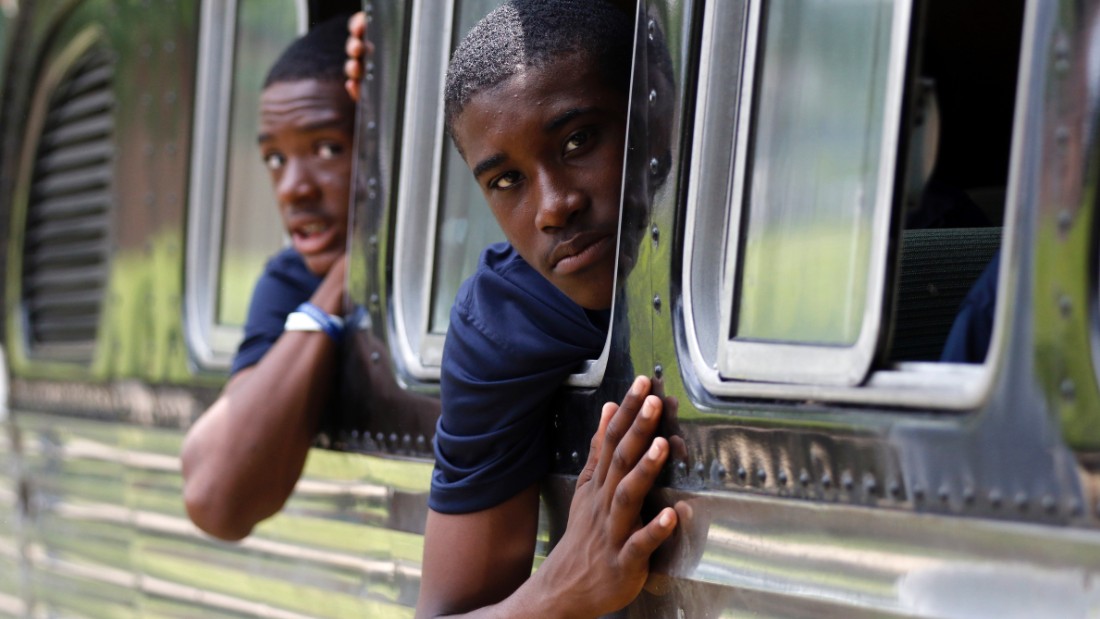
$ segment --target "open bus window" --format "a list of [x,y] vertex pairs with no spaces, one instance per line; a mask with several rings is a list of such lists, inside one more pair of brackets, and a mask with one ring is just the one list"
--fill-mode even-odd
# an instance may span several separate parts
[[746,68],[756,73],[744,81],[755,85],[743,94],[727,246],[740,249],[727,252],[723,288],[724,329],[719,339],[718,362],[722,378],[855,384],[861,381],[874,354],[882,281],[870,275],[883,267],[889,222],[905,60],[909,8],[906,2],[853,1],[840,4],[808,0],[755,6],[750,21],[759,37]]
[[[443,87],[450,54],[464,36],[480,19],[500,5],[503,0],[455,0],[430,7],[418,5],[413,8],[410,50],[410,74],[406,97],[406,110],[401,167],[403,171],[398,192],[396,239],[394,250],[394,323],[398,334],[395,353],[405,372],[415,380],[438,381],[450,310],[461,283],[475,272],[481,252],[490,244],[506,240],[468,168],[445,133],[443,118]],[[601,363],[593,362],[570,379],[570,384],[587,385],[598,383]],[[424,153],[432,153],[431,161],[426,163]]]
[[[686,218],[684,284],[685,351],[700,382],[712,394],[968,408],[980,401],[990,378],[984,365],[936,364],[963,297],[999,249],[1008,178],[1015,86],[1023,12],[1022,3],[1013,3],[989,36],[973,37],[981,10],[961,10],[946,2],[828,2],[806,1],[716,7],[704,17],[701,57],[719,53],[732,62],[702,62],[696,111],[696,133]],[[724,248],[716,265],[713,247]]]
[[258,99],[267,70],[286,46],[306,28],[305,0],[241,0],[233,3],[204,3],[195,126],[203,129],[196,135],[192,161],[192,178],[188,236],[187,329],[191,351],[201,366],[212,369],[227,368],[241,337],[252,288],[268,258],[285,242],[268,174],[257,152]]

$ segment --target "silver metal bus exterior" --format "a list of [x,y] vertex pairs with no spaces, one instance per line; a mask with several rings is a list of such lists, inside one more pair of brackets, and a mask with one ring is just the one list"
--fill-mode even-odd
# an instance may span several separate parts
[[[551,402],[553,472],[544,485],[539,552],[544,555],[564,527],[573,484],[604,401],[618,400],[635,374],[650,374],[667,405],[666,433],[683,441],[651,499],[654,508],[684,500],[693,514],[655,559],[652,583],[619,617],[1092,617],[1100,614],[1100,261],[1096,212],[1100,202],[1100,6],[1097,0],[782,0],[643,0],[639,1],[620,245],[633,267],[620,278],[605,354],[581,365]],[[411,617],[417,594],[431,460],[431,414],[451,299],[483,246],[501,236],[441,127],[441,89],[447,58],[456,41],[497,0],[423,0],[367,3],[376,52],[369,65],[359,119],[348,289],[356,330],[341,362],[342,398],[326,420],[299,485],[283,511],[236,545],[203,536],[183,514],[178,454],[184,431],[216,397],[237,342],[252,280],[282,239],[255,144],[255,101],[263,73],[281,47],[310,24],[360,4],[295,0],[11,0],[0,3],[0,259],[4,296],[0,317],[0,615],[99,617]],[[999,257],[985,360],[941,362],[940,353],[964,296],[995,255]]]

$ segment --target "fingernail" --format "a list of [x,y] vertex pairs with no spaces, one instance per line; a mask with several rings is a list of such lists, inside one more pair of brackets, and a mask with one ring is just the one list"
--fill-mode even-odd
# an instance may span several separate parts
[[630,390],[631,394],[636,395],[641,395],[642,391],[641,383],[642,377],[638,376],[632,384]]
[[644,401],[641,409],[640,414],[643,419],[649,419],[653,417],[654,411],[652,406],[648,405],[648,401]]
[[671,525],[672,517],[669,509],[665,508],[667,509],[663,510],[659,517],[658,522],[660,526],[666,528]]
[[655,441],[651,446],[647,453],[647,454],[650,459],[655,461],[658,460],[661,454],[661,450],[660,445]]

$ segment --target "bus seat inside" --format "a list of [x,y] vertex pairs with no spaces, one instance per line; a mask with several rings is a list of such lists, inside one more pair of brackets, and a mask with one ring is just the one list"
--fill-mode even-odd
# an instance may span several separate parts
[[1000,247],[1002,229],[998,227],[950,228],[905,230],[902,239],[895,325],[888,361],[934,361],[938,359],[961,303],[972,285]]

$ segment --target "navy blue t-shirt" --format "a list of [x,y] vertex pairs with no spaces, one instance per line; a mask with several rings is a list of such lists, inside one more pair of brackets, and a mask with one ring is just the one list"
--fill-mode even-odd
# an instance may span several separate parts
[[586,360],[599,357],[605,343],[609,315],[607,311],[585,311],[531,267],[507,243],[497,243],[483,251],[477,270],[460,288],[451,311],[441,370],[442,411],[434,441],[436,464],[432,478],[429,506],[440,513],[468,513],[496,506],[545,476],[550,465],[546,410],[549,398],[566,378]]
[[287,316],[302,303],[309,300],[323,280],[309,271],[300,255],[289,246],[271,258],[268,262],[254,289],[245,326],[245,333],[231,367],[231,375],[258,362],[282,335]]
[[991,340],[995,309],[1000,257],[999,251],[992,259],[972,286],[962,303],[954,321],[941,355],[941,361],[963,363],[983,363]]

